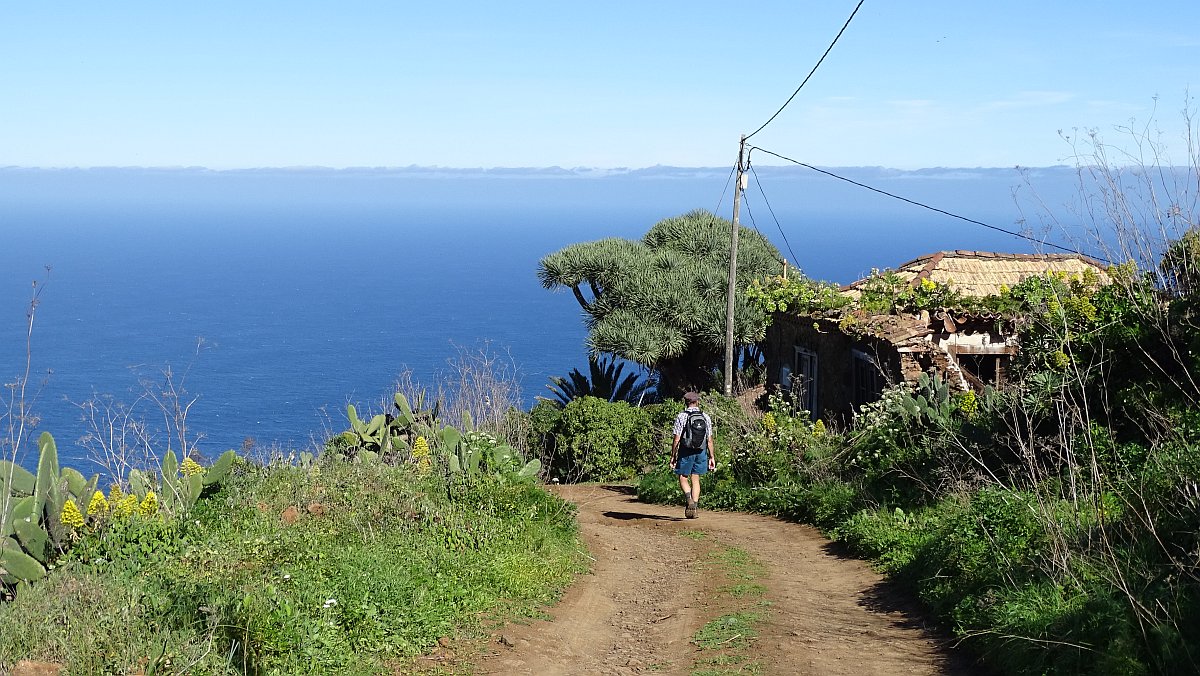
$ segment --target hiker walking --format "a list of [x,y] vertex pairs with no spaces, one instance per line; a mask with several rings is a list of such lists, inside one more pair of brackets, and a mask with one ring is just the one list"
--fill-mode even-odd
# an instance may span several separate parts
[[678,414],[674,422],[672,452],[670,466],[679,479],[680,486],[686,500],[685,518],[696,518],[697,506],[700,496],[700,476],[716,468],[711,418],[699,408],[699,394],[693,390],[684,394],[685,410]]

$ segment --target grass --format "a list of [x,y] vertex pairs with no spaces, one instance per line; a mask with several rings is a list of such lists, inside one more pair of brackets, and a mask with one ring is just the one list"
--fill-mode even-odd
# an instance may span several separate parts
[[721,655],[698,660],[692,672],[692,676],[730,676],[734,675],[757,676],[763,673],[762,665],[755,661],[751,661],[746,655]]
[[[471,636],[486,632],[485,623],[534,614],[582,569],[583,549],[578,540],[571,506],[528,482],[492,477],[456,482],[402,468],[329,460],[310,468],[242,465],[219,491],[202,499],[187,517],[170,523],[139,519],[82,539],[48,579],[18,592],[13,602],[0,605],[0,672],[25,658],[57,662],[73,673],[196,673],[229,674],[387,673],[433,647],[441,636]],[[297,516],[290,525],[281,516],[291,507]]]
[[739,612],[721,616],[705,624],[693,637],[692,641],[701,648],[709,650],[727,647],[731,649],[745,648],[749,641],[757,636],[754,626],[761,618],[760,614],[752,612]]
[[762,665],[751,658],[751,649],[757,634],[756,625],[762,621],[770,604],[765,599],[766,587],[758,582],[765,572],[764,567],[745,550],[734,547],[723,547],[712,552],[703,564],[709,574],[719,575],[728,583],[717,588],[715,601],[728,612],[704,624],[690,640],[702,651],[693,662],[691,676],[719,676],[739,674],[754,675],[762,673]]

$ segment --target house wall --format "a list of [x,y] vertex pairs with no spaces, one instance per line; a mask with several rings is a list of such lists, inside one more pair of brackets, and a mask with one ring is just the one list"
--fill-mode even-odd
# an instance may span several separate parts
[[816,352],[818,363],[817,390],[817,405],[819,409],[813,416],[829,421],[848,422],[855,408],[854,350],[859,350],[874,357],[883,368],[884,376],[880,379],[887,382],[897,382],[900,376],[900,357],[895,348],[882,341],[869,341],[849,336],[841,331],[832,322],[783,316],[777,316],[768,330],[764,347],[768,387],[779,387],[781,366],[792,368],[796,345]]

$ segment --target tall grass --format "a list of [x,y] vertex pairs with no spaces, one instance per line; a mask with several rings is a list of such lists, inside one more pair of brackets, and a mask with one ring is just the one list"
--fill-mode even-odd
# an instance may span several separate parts
[[82,539],[48,580],[18,593],[14,602],[0,605],[0,670],[25,657],[64,663],[71,673],[128,673],[153,663],[160,673],[273,674],[326,673],[385,673],[435,645],[439,637],[481,631],[486,617],[530,614],[553,597],[581,567],[582,548],[577,541],[572,507],[529,482],[490,476],[451,484],[435,473],[421,474],[412,468],[348,463],[329,458],[310,467],[241,465],[220,492],[204,498],[187,518],[172,522],[141,521],[128,528]]

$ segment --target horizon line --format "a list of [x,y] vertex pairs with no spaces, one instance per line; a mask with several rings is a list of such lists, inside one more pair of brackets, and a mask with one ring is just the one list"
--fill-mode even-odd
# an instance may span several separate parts
[[[559,165],[529,166],[477,166],[407,165],[351,165],[341,166],[319,165],[268,165],[216,168],[199,165],[19,165],[0,165],[0,170],[55,171],[97,171],[110,170],[133,171],[162,171],[228,173],[263,171],[326,172],[407,172],[418,171],[441,172],[554,172],[560,174],[597,173],[631,173],[658,170],[704,171],[733,171],[731,166],[693,166],[660,164],[638,167],[563,166]],[[1078,166],[1060,163],[1051,165],[961,166],[942,165],[908,168],[902,168],[883,165],[813,165],[830,169],[866,169],[896,172],[943,171],[997,171],[1070,168],[1074,170]],[[754,164],[757,168],[766,170],[785,169],[806,169],[792,164]]]

